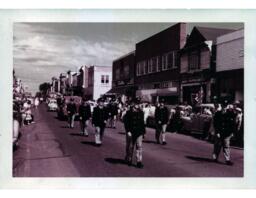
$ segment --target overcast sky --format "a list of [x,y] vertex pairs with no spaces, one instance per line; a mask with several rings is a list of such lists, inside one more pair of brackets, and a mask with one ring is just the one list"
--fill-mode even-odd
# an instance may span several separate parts
[[[69,70],[76,71],[79,66],[86,65],[98,65],[111,66],[113,60],[131,51],[135,50],[135,44],[140,41],[173,25],[173,23],[14,23],[13,53],[14,55],[14,67],[17,77],[21,79],[27,86],[29,90],[35,93],[38,89],[39,84],[46,82],[50,82],[53,76],[58,77],[60,73],[65,72]],[[187,29],[188,34],[195,25],[201,26],[212,27],[236,29],[243,27],[243,24],[235,23],[189,23]]]

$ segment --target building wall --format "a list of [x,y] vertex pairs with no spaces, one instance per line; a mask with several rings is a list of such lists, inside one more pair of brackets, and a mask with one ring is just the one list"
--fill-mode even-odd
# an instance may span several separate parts
[[221,36],[217,38],[217,63],[216,70],[217,72],[222,71],[232,70],[244,68],[244,30],[242,29],[237,31]]
[[[166,89],[166,93],[161,93],[161,97],[165,96],[168,101],[173,101],[174,96],[176,101],[179,94],[179,83],[177,83],[179,80],[179,67],[180,63],[179,54],[179,50],[185,45],[186,35],[186,24],[182,23],[177,24],[166,29],[136,44],[135,84],[138,88],[136,95],[145,97],[151,100],[155,97],[159,98],[158,97],[159,90]],[[145,92],[146,89],[153,89],[153,91]],[[161,87],[161,83],[165,83],[163,87]],[[143,91],[146,95],[141,94]],[[143,65],[142,67],[139,65]]]
[[78,85],[77,80],[78,80],[77,77],[77,73],[76,73],[72,75],[72,86],[75,87]]
[[[93,99],[96,100],[102,96],[104,94],[110,90],[112,86],[112,67],[108,66],[94,66],[94,76],[93,93]],[[102,76],[108,76],[108,83],[104,83],[102,83]],[[106,82],[106,78],[104,78],[104,81]]]
[[135,70],[135,52],[132,52],[114,61],[113,62],[112,69],[113,79],[112,83],[112,87],[122,87],[128,85],[134,84],[134,79],[135,73],[134,68]]
[[138,67],[138,63],[143,62],[141,61],[145,61],[148,69],[148,62],[151,58],[155,57],[159,57],[159,67],[163,69],[154,72],[150,73],[147,73],[143,75],[136,75],[135,82],[137,84],[158,81],[156,80],[160,79],[164,81],[172,79],[174,80],[178,80],[179,68],[179,63],[177,55],[177,62],[174,67],[164,70],[163,67],[163,58],[167,53],[172,52],[177,52],[185,44],[186,34],[186,24],[182,23],[179,23],[161,32],[156,34],[151,37],[140,42],[136,44],[136,71]]
[[[185,52],[184,51],[180,57],[180,73],[185,73],[190,72],[189,69],[189,63],[190,65],[189,58],[189,54],[196,50],[199,54],[199,69],[196,70],[198,71],[208,69],[210,69],[211,65],[211,53],[208,47],[202,46],[197,47],[199,48],[189,50]],[[193,72],[192,70],[191,72]]]
[[218,90],[217,94],[220,99],[226,99],[232,102],[239,100],[239,101],[243,101],[244,93],[244,30],[243,29],[221,36],[217,38],[217,58],[216,69],[217,73],[216,74],[217,90]]

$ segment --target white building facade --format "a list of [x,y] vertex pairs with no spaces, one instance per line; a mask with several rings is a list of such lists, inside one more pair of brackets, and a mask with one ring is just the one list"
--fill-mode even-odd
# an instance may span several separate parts
[[85,93],[84,95],[91,99],[96,100],[98,99],[108,92],[112,87],[112,67],[110,66],[92,66],[88,68],[88,88],[85,89]]

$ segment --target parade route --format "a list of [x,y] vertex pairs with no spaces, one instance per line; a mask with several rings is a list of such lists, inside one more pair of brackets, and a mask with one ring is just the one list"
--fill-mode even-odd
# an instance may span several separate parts
[[207,142],[187,135],[172,133],[167,133],[167,145],[160,145],[155,143],[154,134],[154,130],[148,127],[143,144],[143,159],[144,169],[139,169],[134,166],[127,166],[124,161],[125,153],[125,133],[122,122],[118,122],[116,129],[106,128],[102,146],[97,148],[94,144],[94,130],[90,123],[89,130],[89,137],[82,136],[80,133],[80,126],[78,121],[75,122],[75,129],[68,128],[67,122],[58,120],[56,116],[56,112],[47,112],[46,104],[41,104],[38,109],[34,110],[35,119],[35,123],[28,126],[24,126],[21,130],[22,136],[19,143],[19,148],[13,153],[13,176],[16,177],[243,177],[243,149],[235,148],[231,148],[231,156],[234,166],[227,166],[224,162],[223,154],[220,155],[220,163],[214,163],[211,159],[213,145]]

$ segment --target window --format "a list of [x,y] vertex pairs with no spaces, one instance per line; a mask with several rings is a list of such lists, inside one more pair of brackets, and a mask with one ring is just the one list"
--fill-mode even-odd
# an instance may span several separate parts
[[109,75],[105,75],[105,83],[108,84],[109,84]]
[[129,77],[129,65],[125,65],[124,68],[124,76],[125,78]]
[[167,54],[167,69],[168,69],[172,68],[173,64],[173,53],[171,52]]
[[161,71],[161,57],[159,56],[157,56],[157,61],[156,66],[157,72]]
[[104,84],[105,80],[104,75],[101,75],[101,83]]
[[156,72],[157,70],[157,57],[153,57],[151,60],[152,70],[152,72]]
[[143,61],[142,64],[142,74],[147,74],[147,66],[146,61]]
[[152,73],[152,68],[153,70],[152,65],[152,60],[150,60],[152,59],[148,60],[148,73]]
[[136,71],[137,69],[137,76],[143,75],[147,73],[147,69],[146,71],[147,68],[146,61],[142,61],[138,63],[137,66]]
[[154,85],[154,89],[156,89],[160,88],[160,83],[155,83]]
[[199,53],[196,51],[192,52],[191,52],[188,57],[188,64],[189,68],[187,69],[191,70],[195,70],[199,69]]
[[168,61],[167,57],[168,58],[167,54],[164,54],[162,57],[162,68],[163,72],[165,70],[167,70],[167,59]]
[[[178,60],[177,51],[174,51],[167,53],[162,56],[162,70],[165,70],[169,69],[176,68],[178,64]],[[160,65],[159,68],[161,68]]]
[[116,80],[119,80],[120,78],[120,68],[117,68],[115,72],[115,76]]
[[101,84],[109,84],[109,75],[101,75]]
[[140,76],[140,63],[137,63],[136,72],[137,76]]
[[240,49],[239,52],[239,57],[244,57],[244,49]]
[[157,71],[157,57],[155,57],[151,58],[148,62],[148,73],[153,73]]

